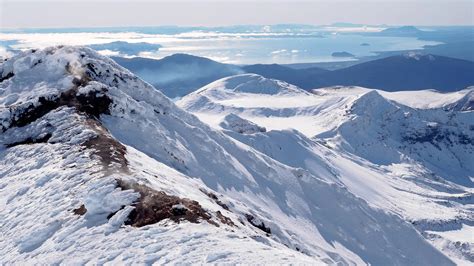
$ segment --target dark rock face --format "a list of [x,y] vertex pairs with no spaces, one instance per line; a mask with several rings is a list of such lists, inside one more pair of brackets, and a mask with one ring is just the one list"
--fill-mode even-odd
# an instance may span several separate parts
[[225,210],[229,210],[229,207],[218,198],[214,193],[206,191],[207,190],[201,189],[201,193],[202,192],[205,194]]
[[21,127],[27,125],[43,116],[49,112],[59,107],[59,99],[48,99],[44,97],[39,97],[37,106],[30,104],[27,108],[19,107],[10,107],[11,113],[14,115],[10,124],[10,127]]
[[197,201],[192,200],[175,196],[169,195],[161,191],[157,191],[143,185],[135,183],[130,183],[117,179],[118,187],[124,190],[132,189],[140,194],[138,201],[134,205],[135,209],[130,213],[128,219],[125,224],[137,227],[141,227],[147,225],[156,223],[165,219],[169,219],[178,223],[185,220],[194,223],[199,223],[202,219],[217,226],[215,222],[211,220],[211,215],[206,212]]
[[7,148],[13,147],[19,145],[31,144],[40,143],[45,143],[50,139],[52,135],[51,133],[48,133],[43,136],[35,138],[31,137],[29,137],[26,139],[22,141],[11,143],[6,145]]
[[[98,118],[102,114],[109,114],[109,107],[112,101],[105,93],[107,91],[104,87],[99,91],[90,91],[86,94],[77,94],[77,87],[64,92],[58,97],[54,97],[48,98],[39,96],[37,105],[31,104],[26,107],[22,106],[13,106],[9,108],[12,114],[10,123],[10,127],[21,127],[31,123],[45,115],[49,112],[62,106],[74,107],[79,111],[84,113],[93,118]],[[4,131],[9,128],[3,128],[2,131]]]
[[254,216],[250,214],[246,214],[245,216],[247,220],[250,224],[268,234],[271,234],[271,230],[270,228],[266,226],[264,222],[260,221],[254,217]]
[[71,107],[75,107],[79,111],[84,113],[92,117],[97,118],[102,114],[110,114],[109,107],[112,101],[106,94],[107,90],[106,88],[100,88],[102,89],[87,92],[87,94],[79,94],[78,96],[76,91],[72,90],[62,94],[60,98],[60,103]]
[[5,76],[0,76],[0,82],[2,82],[11,78],[14,76],[14,73],[10,72],[11,73],[7,73]]
[[426,142],[430,143],[439,148],[439,146],[443,143],[449,146],[454,144],[467,145],[474,145],[474,139],[468,135],[460,131],[450,130],[450,128],[447,128],[440,125],[434,126],[427,126],[422,130],[406,132],[403,137],[403,140],[412,144],[417,143],[422,143]]

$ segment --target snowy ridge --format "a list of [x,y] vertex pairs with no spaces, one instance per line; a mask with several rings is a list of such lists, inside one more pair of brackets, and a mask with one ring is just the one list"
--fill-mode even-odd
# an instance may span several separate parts
[[474,111],[474,88],[470,88],[468,93],[467,93],[460,99],[455,102],[445,105],[445,108],[449,110],[458,111]]
[[[432,91],[408,92],[387,92],[357,87],[334,87],[314,90],[312,95],[302,97],[294,96],[301,104],[289,107],[272,98],[253,104],[254,99],[244,94],[237,94],[224,101],[210,97],[202,98],[191,94],[177,103],[215,128],[224,130],[227,135],[254,148],[280,162],[323,177],[329,182],[334,182],[347,188],[352,193],[368,202],[371,206],[395,213],[414,225],[433,245],[460,264],[472,263],[473,240],[464,238],[455,241],[451,235],[467,233],[474,222],[472,208],[474,170],[469,162],[474,161],[473,112],[452,107],[465,105],[472,95],[472,88],[454,93],[446,94]],[[255,124],[266,127],[267,131],[244,134],[227,130],[219,123],[227,113],[236,115]]]
[[[416,226],[443,251],[467,261],[472,261],[474,243],[470,240],[459,241],[448,238],[441,241],[443,235],[450,235],[446,231],[467,230],[474,222],[472,209],[474,190],[473,168],[470,162],[474,161],[474,113],[468,108],[472,91],[453,104],[437,109],[414,109],[383,98],[379,93],[373,91],[363,95],[354,102],[350,110],[348,120],[335,129],[318,135],[342,153],[349,153],[380,167],[384,168],[406,180],[411,180],[420,190],[410,186],[409,191],[420,191],[414,193],[427,199],[423,206],[427,209],[432,208],[433,212],[421,215],[403,207],[400,211]],[[401,189],[401,184],[394,186]],[[434,231],[441,232],[437,235]]]
[[224,78],[211,83],[196,91],[195,94],[209,94],[218,97],[219,93],[224,93],[225,91],[232,92],[241,93],[264,94],[272,95],[285,94],[307,94],[307,92],[295,86],[279,80],[268,79],[256,74],[242,74]]
[[[343,112],[341,107],[345,105],[346,99],[342,98],[333,100],[324,105],[320,97],[283,82],[278,82],[274,80],[266,79],[254,74],[247,74],[225,78],[207,85],[194,93],[188,95],[177,102],[179,106],[198,115],[201,120],[216,128],[220,128],[218,121],[221,121],[223,117],[229,114],[236,114],[243,118],[270,129],[283,129],[300,125],[308,126],[305,128],[297,128],[306,134],[314,135],[320,132],[314,127],[309,123],[301,123],[302,120],[308,121],[307,118],[318,116],[326,118],[328,113],[335,113]],[[247,87],[244,93],[225,88],[228,80],[232,81],[233,87],[240,87],[233,83],[237,81],[244,81],[243,86]],[[271,90],[273,93],[265,94],[259,93],[261,83],[272,85]],[[325,124],[336,126],[338,122],[332,114],[330,119],[325,120]],[[287,119],[301,116],[301,120]],[[252,84],[257,84],[257,89],[252,89]]]
[[[53,87],[49,102],[42,101],[40,96],[36,98],[19,95],[17,102],[2,106],[3,126],[7,128],[1,135],[2,153],[1,181],[2,185],[2,215],[8,221],[2,230],[3,261],[32,261],[48,263],[69,262],[92,262],[99,263],[112,260],[141,262],[152,261],[170,262],[175,260],[211,262],[219,260],[235,261],[238,257],[251,250],[261,250],[256,256],[246,255],[250,262],[263,259],[265,252],[276,256],[274,261],[281,261],[286,258],[309,262],[310,258],[291,250],[279,252],[278,244],[268,238],[266,245],[247,237],[258,228],[239,229],[241,233],[225,236],[231,232],[227,229],[215,231],[217,225],[233,228],[240,218],[234,216],[234,221],[230,220],[224,199],[203,184],[185,177],[130,147],[125,147],[113,140],[108,132],[94,117],[96,110],[87,110],[75,97],[67,98],[61,92],[69,89],[54,89],[58,76],[71,82],[65,88],[76,89],[74,78],[82,79],[86,77],[104,82],[90,81],[77,88],[76,97],[84,94],[107,98],[116,103],[103,113],[124,112],[124,106],[114,96],[118,94],[120,99],[127,99],[123,91],[110,85],[117,85],[127,91],[129,86],[136,89],[131,94],[146,104],[153,103],[153,112],[164,112],[171,102],[153,89],[130,75],[122,69],[113,69],[117,65],[88,49],[64,47],[26,53],[18,57],[20,62],[33,54],[48,62],[48,55],[82,60],[80,67],[93,65],[98,76],[84,71],[84,76],[66,78],[61,75],[49,77],[51,81],[45,83],[31,83],[33,90],[47,91]],[[139,208],[138,196],[155,191],[198,200],[198,205],[205,207],[207,225],[196,227],[181,223],[152,232],[124,227],[123,222],[130,221],[132,212]],[[156,237],[175,241],[196,245],[204,241],[203,249],[183,251],[178,257],[170,248],[160,252],[162,245],[156,245]],[[2,97],[13,90],[19,91],[22,79],[17,80],[27,68],[5,68],[15,74],[6,82],[2,83]],[[71,61],[64,61],[63,65],[54,62],[44,69],[61,68],[64,76],[69,76],[66,66]],[[137,192],[124,188],[130,183],[149,186],[148,190]],[[225,246],[238,252],[215,253],[211,249],[212,245]],[[49,211],[38,213],[36,204],[25,204],[34,199]],[[129,242],[129,238],[137,239],[136,244],[120,245]],[[42,80],[46,73],[36,72],[38,80]],[[108,150],[116,145],[117,150],[111,150],[113,155],[105,154]],[[143,94],[151,93],[154,97],[139,98]],[[34,159],[35,164],[18,163]],[[57,186],[62,188],[62,194],[58,194]],[[122,154],[121,147],[127,150],[126,154]],[[93,97],[85,100],[92,104]],[[250,247],[243,251],[239,246]],[[108,79],[108,72],[115,78]],[[53,109],[47,113],[43,108]],[[180,183],[180,187],[174,187],[176,182]],[[18,65],[13,57],[13,66]],[[33,120],[32,115],[41,116]],[[146,254],[151,247],[152,254]],[[134,251],[127,256],[127,250]],[[135,212],[135,218],[141,214]]]
[[[370,91],[354,101],[349,112],[349,119],[337,128],[319,135],[323,138],[327,138],[333,135],[338,135],[343,138],[345,144],[350,145],[343,148],[374,163],[384,165],[412,160],[421,161],[423,165],[442,175],[446,179],[454,182],[472,187],[474,184],[469,178],[470,173],[474,172],[474,168],[468,163],[474,160],[474,133],[471,129],[474,114],[470,112],[447,112],[441,109],[427,110],[417,110],[390,101],[384,98],[376,91]],[[449,168],[443,169],[443,165],[449,165]]]
[[2,130],[0,141],[0,183],[1,215],[4,219],[1,256],[2,262],[79,263],[129,262],[152,263],[251,263],[257,261],[272,263],[379,264],[384,263],[429,265],[434,263],[450,265],[451,261],[425,241],[412,226],[393,214],[371,207],[364,201],[350,193],[341,183],[335,183],[331,171],[318,174],[286,165],[251,147],[207,126],[194,116],[177,107],[161,93],[109,60],[86,48],[72,47],[55,47],[43,50],[25,52],[7,61],[1,68],[0,96],[2,100],[0,111]]
[[[434,109],[443,107],[455,103],[461,99],[473,89],[471,86],[466,89],[454,92],[445,93],[434,90],[403,91],[390,92],[381,90],[375,90],[385,98],[410,107],[420,109]],[[314,94],[327,97],[334,96],[342,96],[361,95],[373,89],[366,89],[368,88],[350,86],[350,87],[336,86],[318,89],[310,91]]]

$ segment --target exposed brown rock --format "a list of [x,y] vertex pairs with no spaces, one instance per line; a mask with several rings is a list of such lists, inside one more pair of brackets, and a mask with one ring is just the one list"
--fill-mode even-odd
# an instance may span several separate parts
[[86,148],[94,150],[93,154],[99,157],[103,165],[105,171],[109,174],[112,172],[116,172],[129,173],[128,162],[126,158],[126,147],[122,144],[113,138],[107,131],[98,121],[92,119],[88,119],[87,122],[91,128],[97,133],[97,136],[89,140],[82,144]]
[[77,215],[84,215],[87,211],[87,209],[86,209],[84,204],[83,203],[80,207],[73,210],[73,213]]
[[62,93],[59,97],[52,99],[48,99],[45,97],[38,97],[38,103],[36,106],[32,104],[26,108],[25,108],[20,111],[14,110],[19,107],[10,107],[12,112],[17,114],[12,120],[9,127],[22,127],[40,118],[49,112],[62,106],[73,107],[91,117],[98,118],[102,114],[109,114],[109,107],[112,101],[105,93],[107,91],[104,87],[97,94],[97,91],[91,91],[86,94],[77,95],[77,88],[74,88]]
[[[97,118],[102,114],[109,114],[109,107],[112,101],[106,94],[107,90],[105,87],[97,91],[89,91],[89,93],[77,95],[78,88],[86,86],[91,80],[91,75],[96,74],[94,69],[90,64],[85,65],[87,71],[78,78],[74,78],[72,82],[73,84],[72,88],[62,93],[58,96],[49,98],[39,96],[37,105],[32,104],[26,108],[15,106],[10,107],[11,113],[16,115],[12,117],[10,127],[22,127],[38,119],[53,110],[61,106],[73,107],[91,117]],[[9,73],[5,76],[0,78],[0,82],[1,82],[14,76],[14,73]],[[72,73],[72,69],[69,63],[65,67],[67,72]],[[8,128],[2,128],[3,132]],[[22,108],[21,111],[17,109]]]
[[206,212],[197,201],[192,200],[175,196],[169,195],[164,192],[154,190],[146,186],[135,183],[129,183],[121,180],[117,180],[118,186],[124,190],[132,189],[140,194],[140,197],[134,205],[135,209],[130,214],[125,224],[139,227],[156,223],[165,219],[169,219],[178,223],[185,220],[194,223],[199,223],[202,219],[214,225],[219,226],[215,222],[211,220],[211,215]]
[[225,216],[219,211],[217,211],[216,214],[217,218],[222,222],[220,223],[226,224],[230,226],[236,227],[236,226],[231,219]]

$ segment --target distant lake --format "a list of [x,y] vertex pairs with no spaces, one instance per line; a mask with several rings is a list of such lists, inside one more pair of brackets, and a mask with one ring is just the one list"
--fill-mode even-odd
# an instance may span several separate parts
[[[0,53],[13,49],[41,48],[47,46],[60,44],[75,45],[94,45],[102,54],[118,56],[137,56],[153,58],[160,58],[177,53],[186,53],[213,59],[220,62],[239,64],[270,63],[288,64],[295,63],[329,62],[357,60],[349,57],[334,57],[330,55],[335,52],[347,52],[358,57],[373,55],[377,52],[422,49],[424,45],[431,45],[440,44],[439,42],[419,40],[413,37],[400,37],[372,36],[354,33],[328,32],[301,32],[213,32],[195,31],[172,33],[158,33],[121,31],[98,32],[92,31],[80,32],[80,28],[70,32],[65,31],[47,32],[41,31],[34,33],[30,31],[24,32],[6,32],[0,33]],[[131,55],[125,53],[132,50],[137,52]],[[133,48],[125,46],[135,44]],[[141,52],[140,47],[147,47]],[[150,46],[158,48],[150,50]],[[107,44],[115,42],[108,47]]]

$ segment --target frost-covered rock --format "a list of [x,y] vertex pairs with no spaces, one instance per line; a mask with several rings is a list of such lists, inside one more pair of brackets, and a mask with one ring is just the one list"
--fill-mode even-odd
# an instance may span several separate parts
[[258,126],[258,125],[247,120],[243,119],[238,116],[233,114],[230,114],[225,117],[224,118],[220,125],[223,129],[226,129],[243,134],[251,134],[259,132],[266,132],[266,129],[263,127]]

